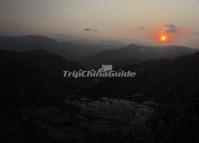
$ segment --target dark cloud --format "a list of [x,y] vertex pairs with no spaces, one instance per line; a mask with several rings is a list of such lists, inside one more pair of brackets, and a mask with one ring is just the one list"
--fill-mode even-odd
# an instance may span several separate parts
[[98,33],[99,31],[95,29],[91,28],[85,28],[84,31],[89,32],[94,32]]
[[172,24],[165,24],[166,32],[169,33],[177,34],[178,30],[178,27],[176,25]]
[[189,36],[192,32],[191,33],[191,29],[179,26],[177,26],[173,24],[165,24],[165,30],[166,32],[171,34],[175,34],[179,36],[184,36],[185,37]]
[[138,30],[142,31],[146,31],[147,30],[144,26],[140,26],[139,28],[138,26]]

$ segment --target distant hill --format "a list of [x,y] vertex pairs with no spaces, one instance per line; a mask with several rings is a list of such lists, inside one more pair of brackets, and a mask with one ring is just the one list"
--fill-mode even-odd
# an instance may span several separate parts
[[19,52],[7,51],[0,50],[0,63],[2,67],[1,72],[5,70],[9,70],[6,68],[13,68],[14,71],[20,71],[24,73],[26,72],[22,70],[27,70],[31,72],[33,70],[47,72],[48,74],[50,73],[54,73],[54,74],[58,73],[59,70],[68,69],[72,70],[77,69],[78,69],[82,66],[80,64],[72,61],[68,61],[63,58],[62,57],[48,52],[44,50],[39,49],[37,50],[32,50],[23,52]]
[[14,51],[25,51],[37,49],[41,49],[58,54],[65,58],[70,59],[76,58],[79,56],[78,53],[75,53],[70,49],[75,48],[75,46],[70,43],[66,42],[63,42],[61,43],[53,39],[41,36],[24,36],[22,37],[0,37],[0,49]]
[[67,59],[72,60],[80,60],[89,56],[94,55],[98,52],[102,51],[106,49],[112,49],[117,46],[107,44],[95,45],[79,44],[71,43],[66,41],[62,42],[58,41],[54,39],[42,36],[24,36],[20,37],[0,37],[0,49],[4,50],[17,51],[25,51],[37,49],[42,49],[59,55]]
[[135,45],[131,45],[126,47],[114,50],[107,50],[103,51],[92,57],[85,60],[84,62],[89,65],[92,66],[98,66],[102,64],[113,64],[116,66],[123,66],[123,65],[139,63],[144,62],[150,60],[156,59],[167,58],[169,59],[184,55],[190,54],[195,52],[198,50],[191,49],[186,47],[178,46],[173,46],[155,47],[143,46]]

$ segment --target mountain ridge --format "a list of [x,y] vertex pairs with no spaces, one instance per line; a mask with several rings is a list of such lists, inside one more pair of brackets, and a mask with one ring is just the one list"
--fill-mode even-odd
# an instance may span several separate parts
[[[142,46],[134,44],[132,44],[123,48],[119,48],[115,50],[106,50],[99,53],[92,57],[89,58],[84,62],[92,66],[96,65],[99,66],[104,63],[109,64],[114,64],[117,66],[123,66],[125,63],[124,61],[129,64],[129,63],[134,64],[143,62],[156,59],[160,59],[165,58],[170,59],[185,55],[191,54],[199,50],[193,49],[192,49],[182,46],[171,45],[162,47],[158,46]],[[116,64],[119,62],[124,64]]]

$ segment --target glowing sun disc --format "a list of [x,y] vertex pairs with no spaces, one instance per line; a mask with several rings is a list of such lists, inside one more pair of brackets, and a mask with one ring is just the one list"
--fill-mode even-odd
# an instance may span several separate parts
[[167,38],[166,36],[162,36],[161,35],[160,40],[164,42],[165,40],[166,42]]
[[156,42],[160,44],[170,44],[172,41],[172,37],[173,39],[172,35],[169,34],[165,32],[161,32],[157,33],[157,35],[155,37]]

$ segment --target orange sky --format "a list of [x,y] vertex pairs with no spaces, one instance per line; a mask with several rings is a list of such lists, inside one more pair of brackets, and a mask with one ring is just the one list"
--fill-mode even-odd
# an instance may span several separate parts
[[[168,38],[166,43],[171,44],[178,44],[191,46],[196,45],[199,37],[199,34],[193,34],[199,32],[199,1],[195,0],[55,0],[4,0],[0,0],[0,25],[1,23],[0,31],[1,35],[58,35],[56,34],[67,35],[81,39],[87,39],[95,41],[110,40],[120,41],[126,43],[158,44],[160,42],[156,39],[165,34]],[[166,32],[165,25],[170,25],[170,32]]]

